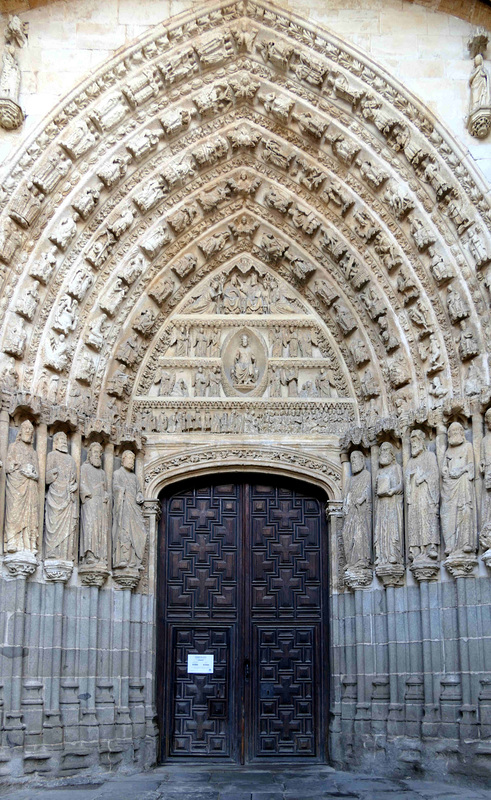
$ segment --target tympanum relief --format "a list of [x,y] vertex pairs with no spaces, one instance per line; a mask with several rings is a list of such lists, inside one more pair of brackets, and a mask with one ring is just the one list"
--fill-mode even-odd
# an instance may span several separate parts
[[[181,308],[164,330],[154,353],[146,362],[138,393],[133,405],[135,418],[141,419],[145,431],[173,433],[209,431],[216,433],[263,433],[282,429],[307,433],[331,430],[334,424],[344,424],[351,418],[352,409],[346,377],[334,362],[328,333],[317,316],[279,276],[242,257],[234,266],[212,276]],[[116,359],[125,363],[129,340],[120,346]],[[254,397],[254,406],[247,402]]]

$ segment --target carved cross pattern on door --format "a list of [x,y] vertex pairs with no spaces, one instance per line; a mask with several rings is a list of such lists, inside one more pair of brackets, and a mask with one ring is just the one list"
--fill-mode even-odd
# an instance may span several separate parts
[[[327,625],[323,609],[322,577],[326,570],[322,565],[323,508],[319,499],[273,483],[266,485],[258,483],[204,485],[204,481],[169,498],[165,511],[165,551],[161,564],[166,578],[161,595],[167,641],[166,675],[173,676],[164,689],[166,734],[163,738],[167,756],[212,756],[250,761],[279,756],[317,758],[322,756],[321,714],[329,706],[320,689],[325,686],[319,651]],[[214,655],[213,673],[195,674],[187,672],[187,654]]]
[[312,500],[305,504],[294,497],[282,498],[280,488],[256,486],[251,489],[251,511],[253,530],[252,572],[253,600],[253,615],[260,617],[275,610],[277,617],[286,613],[293,615],[301,610],[320,614],[321,609],[320,586],[320,537],[319,504]]
[[168,547],[167,584],[169,614],[180,614],[185,613],[192,617],[211,617],[214,608],[229,610],[231,615],[236,614],[237,580],[237,536],[235,530],[237,515],[238,487],[226,485],[212,490],[199,490],[193,497],[177,498],[171,502],[168,513],[170,533]]

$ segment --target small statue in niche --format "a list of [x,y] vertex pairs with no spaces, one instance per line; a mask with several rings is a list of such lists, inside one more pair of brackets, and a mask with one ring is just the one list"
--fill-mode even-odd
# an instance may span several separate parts
[[405,472],[405,490],[407,506],[407,520],[409,555],[410,560],[414,562],[429,559],[435,561],[438,557],[438,549],[440,541],[439,522],[439,500],[440,493],[439,482],[440,478],[436,455],[425,447],[425,436],[423,430],[413,430],[410,437],[411,457],[407,464]]
[[112,524],[113,568],[118,569],[126,569],[137,570],[141,569],[147,538],[145,523],[141,508],[144,499],[138,481],[137,477],[134,473],[135,455],[131,450],[125,450],[122,455],[121,460],[122,466],[114,472],[113,481],[113,520]]
[[446,555],[475,553],[477,546],[477,530],[474,482],[474,457],[472,444],[466,441],[464,427],[458,422],[453,422],[448,429],[448,446],[445,452],[442,470],[441,523]]
[[343,504],[344,521],[342,534],[346,563],[345,576],[349,585],[355,588],[359,585],[366,585],[370,582],[371,576],[370,564],[371,560],[371,476],[365,465],[365,459],[362,451],[353,451],[350,456],[351,474]]
[[6,473],[7,477],[6,486],[5,546],[7,553],[14,553],[20,551],[30,551],[36,554],[38,545],[39,516],[38,485],[39,473],[38,458],[33,446],[34,428],[30,421],[26,420],[21,425],[15,441],[8,446]]
[[482,440],[481,446],[480,470],[483,477],[483,486],[481,508],[481,524],[480,539],[481,547],[485,550],[491,550],[491,409],[487,409],[485,416],[485,420],[486,432]]
[[375,560],[376,566],[403,565],[403,477],[401,468],[397,462],[394,447],[390,442],[383,442],[380,447],[379,456],[379,468],[376,480],[376,492],[377,498],[374,537]]
[[53,450],[47,455],[46,470],[46,483],[49,487],[46,498],[45,513],[46,543],[45,554],[47,559],[59,559],[67,561],[73,561],[74,538],[78,520],[77,493],[78,488],[76,464],[73,458],[69,453],[67,435],[63,432],[57,432],[53,438]]
[[81,467],[80,489],[81,515],[80,552],[82,561],[86,564],[107,564],[108,503],[109,499],[106,475],[102,466],[102,445],[94,441],[88,448],[87,459]]
[[20,90],[21,78],[21,74],[15,51],[15,47],[9,43],[6,36],[7,41],[2,58],[2,64],[0,74],[0,127],[8,130],[12,130],[20,127],[24,119],[24,114],[18,102]]
[[480,138],[485,138],[488,134],[491,127],[491,103],[490,80],[489,75],[484,65],[483,54],[477,53],[474,59],[474,68],[469,80],[470,92],[469,114],[467,122],[468,129],[471,135]]

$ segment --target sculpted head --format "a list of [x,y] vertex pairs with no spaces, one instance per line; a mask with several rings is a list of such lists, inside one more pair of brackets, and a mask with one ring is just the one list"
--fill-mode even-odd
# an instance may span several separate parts
[[414,457],[418,456],[424,449],[425,441],[425,436],[423,430],[413,430],[410,436],[410,440],[411,454]]
[[34,433],[34,428],[32,424],[29,420],[25,420],[20,426],[19,435],[20,439],[25,443],[32,444]]
[[395,461],[395,454],[393,446],[390,442],[383,442],[380,447],[379,454],[379,466],[387,466],[391,464]]
[[55,433],[53,440],[53,446],[54,450],[61,452],[68,453],[68,442],[66,433],[62,431]]
[[102,463],[102,448],[101,444],[97,442],[92,442],[88,449],[87,458],[90,464],[96,468],[100,468]]
[[465,439],[465,432],[463,426],[458,422],[453,422],[448,429],[448,442],[450,446],[457,446],[464,443]]
[[356,474],[360,472],[364,469],[365,465],[365,459],[363,454],[360,450],[356,450],[351,453],[350,458],[350,462],[351,466],[352,474]]
[[135,461],[135,454],[130,450],[125,450],[122,455],[121,460],[123,467],[132,472],[134,467]]
[[487,410],[485,416],[485,423],[489,431],[490,430],[491,432],[491,408]]
[[243,334],[241,338],[242,344],[243,347],[247,347],[249,342],[247,334]]

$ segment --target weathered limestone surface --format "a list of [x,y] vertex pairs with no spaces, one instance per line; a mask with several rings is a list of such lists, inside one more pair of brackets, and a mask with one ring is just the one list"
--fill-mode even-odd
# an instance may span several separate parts
[[[361,10],[342,3],[295,4],[295,12],[259,2],[185,4],[183,16],[163,22],[176,5],[118,1],[95,5],[85,2],[44,5],[20,15],[29,24],[27,44],[18,51],[26,125],[0,140],[6,159],[0,194],[0,529],[3,546],[0,677],[0,760],[4,776],[60,775],[151,764],[156,758],[155,657],[159,494],[177,479],[250,470],[309,480],[325,489],[329,521],[332,652],[330,754],[337,764],[422,769],[491,769],[490,598],[490,373],[491,209],[489,188],[473,157],[488,171],[490,145],[467,130],[466,115],[487,106],[485,73],[471,75],[470,24],[403,2],[373,2]],[[80,69],[95,70],[84,83]]]

